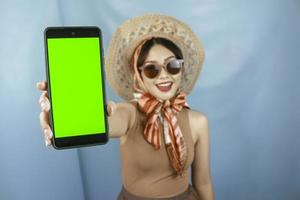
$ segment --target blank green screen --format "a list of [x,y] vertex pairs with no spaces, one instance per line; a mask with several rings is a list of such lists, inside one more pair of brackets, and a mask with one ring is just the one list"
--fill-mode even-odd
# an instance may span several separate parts
[[105,116],[103,108],[103,96],[101,74],[101,64],[99,38],[47,38],[48,48],[48,54],[50,86],[53,121],[55,137],[57,138],[64,137],[105,133]]

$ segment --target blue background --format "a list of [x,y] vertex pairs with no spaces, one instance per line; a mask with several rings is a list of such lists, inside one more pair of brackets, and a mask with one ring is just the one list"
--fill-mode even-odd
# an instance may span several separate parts
[[[192,108],[203,112],[209,117],[211,152],[211,167],[215,196],[217,200],[250,200],[254,199],[271,200],[300,200],[300,110],[299,106],[300,98],[299,80],[300,70],[300,0],[255,0],[251,1],[189,0],[158,1],[136,0],[127,1],[119,0],[54,0],[42,1],[0,0],[0,175],[0,200],[34,199],[53,200],[74,199],[78,200],[115,199],[121,188],[121,183],[118,139],[113,139],[105,146],[91,147],[74,150],[57,151],[51,148],[46,148],[39,123],[39,109],[38,101],[40,93],[35,87],[37,81],[45,79],[45,69],[43,39],[43,29],[48,26],[73,25],[97,25],[103,30],[105,51],[117,26],[129,18],[149,12],[158,12],[171,15],[189,24],[201,39],[206,49],[206,59],[199,79],[188,99]],[[107,84],[108,99],[116,101],[120,100]]]

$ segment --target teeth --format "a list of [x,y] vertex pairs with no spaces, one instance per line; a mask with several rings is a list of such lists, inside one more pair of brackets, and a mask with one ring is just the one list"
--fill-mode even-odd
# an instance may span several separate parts
[[167,87],[165,86],[170,86],[171,84],[169,81],[168,83],[163,83],[157,84],[158,86]]

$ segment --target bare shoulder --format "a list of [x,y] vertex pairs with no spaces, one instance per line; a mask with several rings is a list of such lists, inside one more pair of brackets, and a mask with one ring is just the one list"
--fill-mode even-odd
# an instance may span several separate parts
[[119,102],[121,103],[117,103],[117,107],[120,108],[129,112],[135,112],[137,108],[136,107],[133,103],[127,102]]
[[206,136],[207,136],[208,132],[208,119],[206,115],[202,112],[193,110],[189,110],[189,115],[190,125],[192,133],[192,134],[195,144],[201,137]]

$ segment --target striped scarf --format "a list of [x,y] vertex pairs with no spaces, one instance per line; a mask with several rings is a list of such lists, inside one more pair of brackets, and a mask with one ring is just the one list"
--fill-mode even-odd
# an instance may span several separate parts
[[159,126],[159,119],[162,121],[167,152],[171,165],[178,175],[182,175],[184,168],[185,163],[187,159],[187,147],[182,133],[178,123],[176,115],[181,111],[183,107],[189,108],[186,102],[185,97],[186,96],[183,92],[179,92],[175,97],[170,100],[167,100],[163,102],[158,101],[157,99],[148,93],[143,93],[139,99],[137,100],[140,110],[145,113],[148,119],[144,129],[144,136],[147,142],[154,146],[156,150],[160,149],[161,145],[161,136]]

